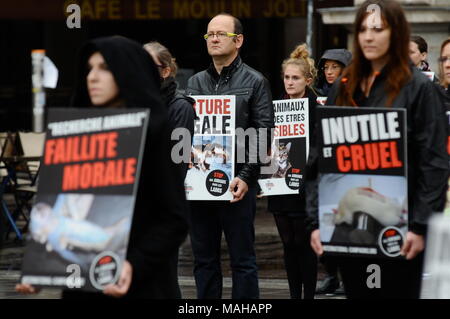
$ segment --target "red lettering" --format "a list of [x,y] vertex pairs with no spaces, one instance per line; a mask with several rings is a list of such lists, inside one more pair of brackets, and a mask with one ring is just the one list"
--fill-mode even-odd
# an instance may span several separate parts
[[380,152],[380,156],[381,168],[388,168],[392,167],[392,163],[389,160],[389,158],[390,154],[388,149],[389,147],[389,143],[387,142],[380,142],[379,144]]
[[402,167],[403,165],[403,164],[398,158],[397,142],[393,141],[391,141],[390,144],[390,150],[392,162],[392,167]]
[[274,132],[274,137],[278,137],[280,133],[279,131],[279,127],[277,126],[276,125]]
[[66,165],[63,170],[63,179],[62,190],[65,191],[101,187],[132,184],[135,182],[136,166],[137,162],[137,158],[129,158],[127,159],[111,160],[104,162],[99,162],[70,165]]
[[118,185],[120,184],[124,184],[124,178],[122,172],[123,172],[123,168],[124,164],[123,160],[118,160],[116,163],[116,177],[114,183],[114,184]]
[[81,166],[80,182],[80,188],[85,189],[89,188],[92,184],[92,166],[90,163],[86,163]]
[[305,124],[303,123],[301,124],[300,125],[300,135],[304,135],[305,133],[305,127],[304,129]]
[[365,144],[364,147],[366,155],[366,161],[368,169],[373,170],[377,169],[379,166],[379,157],[378,146],[375,142],[370,144]]
[[106,146],[105,144],[108,137],[108,134],[98,134],[97,137],[97,142],[98,140],[97,147],[97,159],[101,159],[105,158],[105,154]]
[[99,261],[99,265],[101,265],[109,263],[113,260],[112,259],[110,256],[106,256],[102,258]]
[[108,158],[112,158],[117,157],[117,153],[116,149],[117,145],[117,141],[118,133],[116,132],[112,132],[108,134],[107,135],[107,142],[106,157]]
[[350,151],[348,147],[344,145],[340,145],[342,146],[337,147],[336,152],[337,162],[337,166],[340,172],[346,172],[350,171],[351,167],[351,162],[348,158],[350,157]]
[[222,102],[224,103],[223,105],[224,109],[223,110],[223,114],[231,114],[230,109],[230,101],[231,103],[230,99],[226,99]]
[[394,230],[389,230],[385,232],[386,237],[390,237],[395,236],[397,232]]
[[47,140],[45,147],[45,157],[44,162],[46,165],[50,165],[52,161],[52,156],[54,155],[55,147],[55,140]]
[[79,180],[78,180],[80,173],[79,175],[80,166],[78,165],[69,165],[64,167],[63,174],[63,179],[62,190],[64,191],[75,190],[79,188]]
[[[79,141],[80,137],[76,136],[78,137],[73,137],[72,144],[72,149],[71,156],[67,161],[79,162],[80,160],[80,156],[78,151],[79,149]],[[62,142],[64,142],[64,139],[62,139]],[[64,148],[64,143],[62,143],[63,145]]]
[[93,172],[92,183],[92,187],[99,187],[103,186],[104,182],[103,179],[103,175],[105,167],[105,164],[102,162],[96,162],[94,163],[93,164]]
[[214,106],[215,114],[223,114],[222,107],[222,103],[223,101],[219,99],[215,99],[214,102]]
[[215,178],[222,178],[224,174],[223,173],[215,172],[214,175]]
[[89,160],[91,155],[88,152],[89,136],[85,135],[81,137],[81,151],[80,153],[81,161],[85,161]]
[[137,161],[136,158],[129,158],[126,160],[125,171],[124,184],[133,184],[135,181],[136,165]]
[[202,114],[203,114],[203,105],[205,101],[204,99],[198,99],[195,104],[194,108],[197,109],[199,115]]
[[364,157],[364,150],[362,146],[360,145],[352,145],[350,146],[351,152],[351,156],[352,160],[353,170],[365,170],[366,168]]
[[61,138],[56,140],[55,152],[53,160],[53,164],[64,163],[65,161],[64,139]]
[[115,179],[115,168],[114,161],[107,161],[104,175],[104,186],[107,186],[114,185]]
[[343,172],[365,170],[372,170],[403,167],[403,162],[399,160],[399,156],[397,148],[397,142],[393,141],[388,142],[384,142],[364,144],[362,145],[357,144],[349,146],[341,145],[336,150],[337,165],[339,170]]

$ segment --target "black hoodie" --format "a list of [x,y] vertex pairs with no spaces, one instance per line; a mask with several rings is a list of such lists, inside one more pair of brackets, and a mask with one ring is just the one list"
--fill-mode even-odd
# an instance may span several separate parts
[[119,88],[120,97],[128,108],[150,108],[150,117],[140,178],[128,248],[127,257],[133,268],[133,278],[127,297],[148,298],[176,298],[178,294],[177,269],[173,259],[177,256],[179,247],[187,236],[187,225],[185,213],[185,197],[183,179],[178,173],[170,157],[170,130],[166,108],[161,98],[159,74],[150,56],[139,43],[120,36],[93,39],[82,48],[80,56],[76,89],[72,101],[72,106],[83,107],[91,105],[86,86],[87,62],[91,54],[97,51],[101,53],[114,77]]
[[327,82],[325,77],[323,68],[327,60],[332,60],[338,62],[344,68],[348,66],[352,58],[351,52],[345,49],[331,49],[325,51],[318,64],[318,68],[319,72],[315,89],[319,96],[327,96],[330,89],[332,85]]

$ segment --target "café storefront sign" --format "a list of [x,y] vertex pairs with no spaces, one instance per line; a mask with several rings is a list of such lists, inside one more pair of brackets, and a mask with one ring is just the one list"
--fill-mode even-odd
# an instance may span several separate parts
[[91,20],[150,20],[173,19],[208,19],[221,12],[227,12],[239,18],[282,18],[305,17],[307,9],[307,0],[301,0],[41,0],[37,2],[33,0],[17,0],[13,2],[4,2],[0,11],[0,19],[19,19],[52,20],[64,19],[70,14],[65,11],[70,4],[78,4],[81,10],[81,18]]

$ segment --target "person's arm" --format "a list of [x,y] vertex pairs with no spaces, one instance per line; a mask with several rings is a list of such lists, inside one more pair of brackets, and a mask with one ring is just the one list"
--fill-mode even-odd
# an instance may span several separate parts
[[310,144],[310,151],[305,171],[304,193],[303,191],[300,196],[306,196],[306,212],[307,216],[306,221],[308,231],[311,233],[311,246],[317,255],[322,255],[323,250],[320,238],[318,210],[318,183],[319,179],[318,170],[318,151],[316,145]]
[[412,215],[410,212],[409,231],[401,253],[408,259],[412,259],[424,249],[424,237],[426,233],[428,220],[433,212],[442,212],[445,204],[449,169],[448,164],[448,155],[446,151],[447,129],[446,115],[440,103],[439,98],[431,81],[423,81],[419,87],[413,87],[411,91],[416,91],[416,95],[410,110],[413,124],[412,140],[408,144],[413,149],[408,152],[414,155],[408,161],[413,167],[413,176],[408,176],[415,179],[409,184],[414,186],[408,193],[413,198]]
[[419,91],[411,109],[413,120],[413,139],[409,144],[412,149],[409,153],[415,155],[408,161],[413,164],[414,177],[413,202],[413,209],[412,220],[410,220],[410,230],[419,235],[424,235],[429,217],[434,212],[442,212],[445,204],[445,196],[447,189],[447,184],[449,168],[448,155],[446,151],[447,137],[447,118],[435,89],[430,81],[427,81],[418,88]]
[[[261,138],[267,138],[267,147],[270,148],[271,144],[270,138],[271,134],[271,129],[274,128],[274,113],[272,101],[272,96],[269,84],[267,79],[263,78],[256,84],[253,95],[250,100],[249,109],[250,127],[256,128],[257,136],[257,140],[256,145],[250,146],[255,148],[253,150],[258,156],[257,163],[245,163],[239,171],[236,177],[243,181],[248,185],[254,184],[260,173],[259,142]],[[260,127],[266,129],[266,134],[259,132]]]
[[118,298],[124,296],[128,291],[130,287],[132,279],[133,271],[131,264],[126,260],[124,262],[118,282],[115,284],[111,284],[105,287],[103,291],[104,294],[114,297]]

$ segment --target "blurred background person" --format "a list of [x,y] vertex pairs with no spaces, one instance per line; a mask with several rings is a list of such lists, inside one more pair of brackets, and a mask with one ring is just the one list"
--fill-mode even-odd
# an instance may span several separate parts
[[440,76],[440,84],[441,86],[445,91],[448,97],[450,94],[450,89],[449,91],[450,83],[450,38],[449,38],[443,42],[441,46],[440,56],[438,60],[439,60]]
[[[318,66],[319,71],[316,86],[315,88],[318,95],[322,97],[327,97],[329,91],[333,84],[342,74],[344,70],[349,64],[351,62],[352,56],[351,52],[345,49],[329,49],[331,50],[326,50],[319,61]],[[337,264],[332,259],[322,256],[319,261],[324,265],[325,275],[323,280],[319,281],[316,293],[319,294],[324,294],[343,293],[342,283],[339,279]]]
[[318,64],[318,68],[319,72],[315,89],[318,95],[319,96],[326,97],[331,87],[335,81],[339,77],[340,77],[345,67],[347,67],[350,62],[352,58],[351,52],[345,49],[329,49],[331,50],[326,50],[320,59]]
[[429,65],[427,61],[428,51],[428,45],[426,41],[420,36],[416,35],[412,35],[410,39],[409,48],[409,55],[413,64],[420,70],[426,72],[430,72],[431,70]]
[[[450,54],[450,38],[449,38],[443,42],[441,46],[440,55],[438,59],[439,65],[439,72],[440,80],[438,92],[442,102],[445,113],[450,112]],[[450,177],[449,181],[446,200],[445,211],[446,214],[450,214]],[[447,142],[447,151],[450,156],[450,135]],[[447,123],[450,123],[450,114],[444,114],[447,119]],[[450,129],[448,133],[450,133]]]

